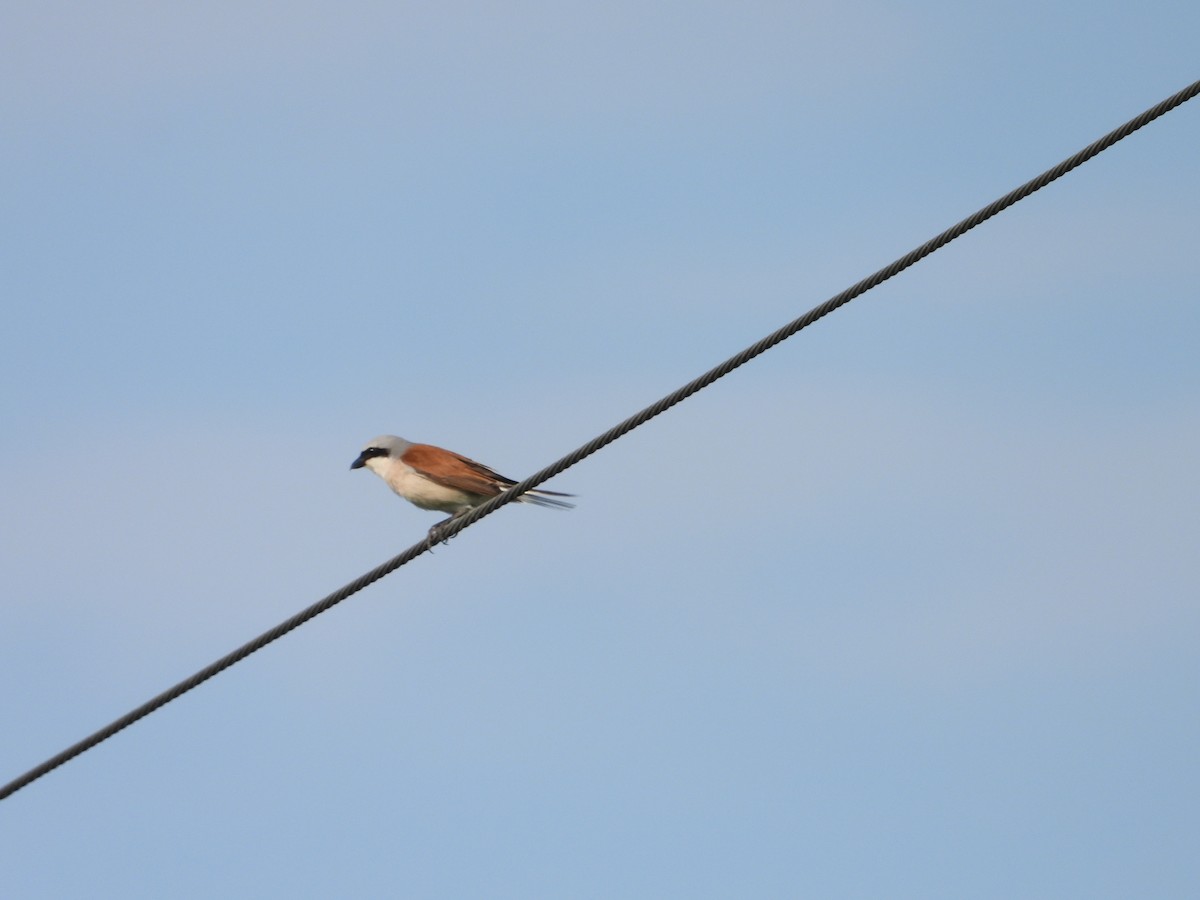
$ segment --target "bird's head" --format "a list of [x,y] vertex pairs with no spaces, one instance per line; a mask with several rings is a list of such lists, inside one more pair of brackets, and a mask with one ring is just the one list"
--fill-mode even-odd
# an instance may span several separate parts
[[366,467],[376,471],[376,467],[390,459],[399,458],[412,443],[393,435],[383,435],[370,440],[351,465],[351,470]]

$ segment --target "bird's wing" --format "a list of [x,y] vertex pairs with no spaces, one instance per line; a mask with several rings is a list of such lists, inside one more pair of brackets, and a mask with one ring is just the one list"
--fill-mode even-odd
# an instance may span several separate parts
[[414,444],[403,453],[403,462],[423,476],[442,486],[484,496],[494,496],[515,483],[510,479],[500,475],[484,465],[450,451],[424,444]]

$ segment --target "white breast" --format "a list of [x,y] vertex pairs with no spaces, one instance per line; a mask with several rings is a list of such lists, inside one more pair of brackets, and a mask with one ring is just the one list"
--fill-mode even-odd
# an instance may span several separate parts
[[478,498],[466,492],[440,485],[426,478],[399,460],[380,458],[367,460],[366,465],[387,483],[394,492],[420,508],[455,513],[474,506]]

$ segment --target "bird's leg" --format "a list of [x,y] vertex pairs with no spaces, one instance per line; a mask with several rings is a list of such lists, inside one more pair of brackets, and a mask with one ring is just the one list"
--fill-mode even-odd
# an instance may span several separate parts
[[449,538],[441,538],[442,529],[448,524],[466,513],[469,509],[466,510],[462,510],[435,524],[429,530],[426,545],[427,549],[432,551],[435,544],[442,543],[448,543]]
[[443,526],[453,519],[453,516],[435,524],[429,529],[425,547],[431,552],[436,544],[441,543],[446,543],[439,536]]

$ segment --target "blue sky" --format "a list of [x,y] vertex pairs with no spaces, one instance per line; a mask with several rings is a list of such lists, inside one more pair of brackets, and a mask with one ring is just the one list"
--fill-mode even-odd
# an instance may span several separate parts
[[[580,498],[570,514],[511,506],[0,805],[0,895],[18,897],[1183,897],[1197,894],[1200,535],[1200,256],[1196,253],[1200,108],[1193,102],[554,481]],[[0,780],[7,781],[418,540],[435,520],[348,463],[380,431],[452,447],[516,477],[532,472],[1196,79],[1195,4],[1018,2],[999,6],[928,3],[711,4],[37,3],[0,11],[1,180],[0,516]]]

